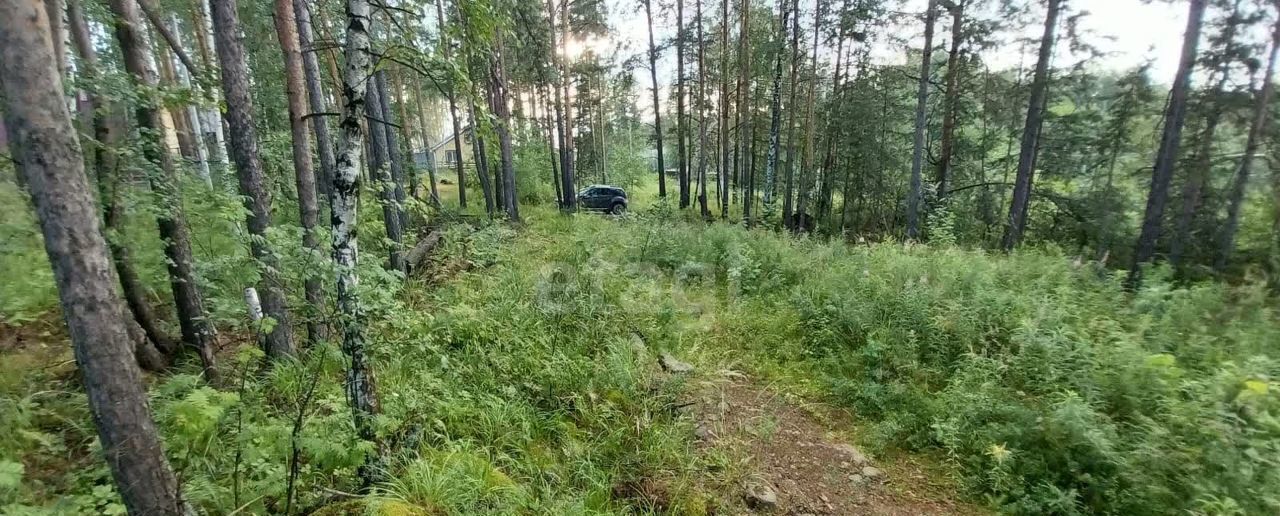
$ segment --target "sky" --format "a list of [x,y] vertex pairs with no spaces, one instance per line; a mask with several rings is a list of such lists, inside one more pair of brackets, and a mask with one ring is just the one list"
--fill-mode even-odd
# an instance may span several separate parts
[[[1176,70],[1187,13],[1187,1],[1097,0],[1066,0],[1071,13],[1088,12],[1078,22],[1079,29],[1087,34],[1087,40],[1106,54],[1102,57],[1092,58],[1087,66],[1098,69],[1121,71],[1151,60],[1151,78],[1158,83],[1170,83]],[[647,28],[639,0],[605,0],[612,32],[608,37],[589,44],[599,52],[618,47],[622,59],[647,49]],[[1036,45],[1011,44],[984,52],[984,58],[994,69],[1032,66]],[[877,42],[871,51],[875,60],[883,64],[904,63],[908,57],[902,43]],[[923,47],[923,24],[917,21],[891,27],[888,31],[903,38],[911,48]],[[674,36],[674,14],[670,12],[655,12],[655,33],[659,43]],[[659,82],[669,84],[674,75],[674,52],[666,51],[659,62]],[[1037,19],[1028,25],[1024,36],[1037,39],[1043,31],[1044,7],[1036,7],[1032,15]],[[1076,63],[1085,58],[1073,55],[1064,43],[1056,46],[1055,67]],[[890,9],[903,12],[923,12],[927,0],[905,0]],[[637,69],[636,73],[637,85],[647,88],[650,82],[647,69]],[[934,44],[947,40],[946,27],[939,23]],[[801,0],[801,10],[806,13],[812,12],[814,0]],[[704,9],[719,10],[719,2],[707,0]],[[687,7],[686,17],[692,18],[692,7]],[[801,24],[808,24],[807,13]],[[1065,33],[1065,28],[1060,28],[1059,35]],[[667,93],[664,86],[664,103]]]

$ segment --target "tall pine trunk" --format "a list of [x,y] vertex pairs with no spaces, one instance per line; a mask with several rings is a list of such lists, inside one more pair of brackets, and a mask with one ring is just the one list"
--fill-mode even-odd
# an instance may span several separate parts
[[1228,198],[1227,219],[1218,238],[1218,247],[1214,265],[1216,271],[1222,272],[1226,269],[1234,250],[1235,238],[1239,225],[1246,187],[1251,173],[1252,163],[1261,144],[1262,133],[1266,126],[1271,99],[1274,93],[1274,85],[1273,76],[1280,47],[1280,21],[1277,21],[1273,29],[1270,51],[1261,89],[1255,100],[1254,112],[1247,139],[1244,153],[1232,182]]
[[[303,246],[308,252],[319,254],[320,248],[316,232],[318,221],[318,209],[316,179],[313,167],[307,124],[303,117],[307,114],[308,100],[306,96],[302,54],[297,30],[298,26],[293,0],[275,0],[275,13],[274,20],[285,66],[285,84],[292,143],[291,149],[294,168]],[[323,338],[323,326],[319,318],[323,306],[322,289],[319,276],[309,267],[304,272],[304,297],[308,314],[306,319],[307,343],[313,345]],[[326,142],[320,141],[319,146],[325,146]]]
[[[421,89],[415,85],[410,85],[413,104],[414,120],[419,132],[425,154],[430,154],[430,146],[428,126],[424,112],[424,105],[421,94]],[[438,171],[433,160],[428,159],[428,172],[430,204],[438,209],[442,206],[438,189]],[[414,156],[411,150],[410,156]],[[411,192],[411,196],[416,194]]]
[[342,349],[348,360],[345,386],[348,401],[351,405],[356,433],[361,440],[375,443],[375,450],[358,472],[363,486],[367,488],[377,482],[383,473],[375,421],[380,411],[375,378],[366,349],[365,335],[366,315],[358,291],[357,263],[358,259],[357,210],[359,191],[359,168],[364,139],[361,121],[366,111],[366,85],[372,68],[369,29],[371,16],[369,0],[346,0],[345,60],[342,93],[343,112],[339,127],[338,153],[330,203],[332,207],[332,250],[336,271],[339,323],[342,330]]
[[1054,36],[1062,0],[1049,0],[1048,9],[1036,65],[1031,86],[1030,98],[1021,140],[1018,164],[1006,228],[1002,241],[1002,248],[1007,251],[1011,251],[1021,242],[1026,226],[1034,177],[1034,168],[1046,101],[1047,97],[1049,65],[1054,44]]
[[[205,312],[203,298],[193,271],[193,256],[183,206],[178,175],[170,155],[163,143],[163,128],[158,98],[143,94],[136,103],[135,110],[144,157],[155,169],[148,172],[148,180],[161,205],[157,213],[157,225],[167,261],[167,268],[183,342],[197,351],[202,363],[204,376],[211,382],[218,381],[213,348],[215,331]],[[150,59],[140,31],[143,27],[136,3],[131,0],[111,0],[109,6],[115,17],[115,36],[119,43],[126,70],[139,90],[150,90],[156,88],[156,81],[148,66]]]
[[149,370],[163,369],[167,361],[165,355],[172,355],[176,350],[173,340],[161,330],[143,285],[133,264],[131,249],[119,240],[112,240],[112,236],[121,237],[123,230],[123,207],[119,190],[122,183],[118,173],[118,162],[115,154],[107,147],[118,139],[111,129],[106,116],[107,103],[97,89],[100,71],[98,58],[94,48],[80,0],[67,0],[67,17],[73,44],[81,58],[80,64],[83,77],[90,88],[88,92],[89,105],[87,109],[91,114],[93,158],[107,246],[120,281],[121,290],[134,322],[142,332],[144,340],[134,345],[139,364]]
[[[311,113],[316,114],[328,111],[327,104],[321,82],[320,70],[314,40],[313,22],[307,0],[293,0],[294,10],[308,102]],[[319,195],[328,198],[336,165],[327,117],[317,115],[310,118],[316,144],[316,152],[320,167],[316,182]]]
[[720,211],[721,220],[728,220],[729,205],[730,150],[729,137],[730,105],[728,81],[729,43],[729,0],[722,0],[721,38],[720,95],[719,108],[720,112],[719,135],[720,161],[717,177]]
[[381,95],[375,77],[369,77],[365,90],[365,106],[369,135],[368,140],[370,152],[369,167],[370,175],[377,185],[379,203],[382,208],[385,235],[390,242],[387,267],[391,271],[407,272],[402,250],[403,232],[396,194],[396,185],[390,170],[390,163],[388,141],[388,133],[383,127]]
[[813,156],[815,144],[815,108],[817,103],[816,88],[818,81],[817,69],[819,41],[821,32],[821,24],[825,13],[822,8],[826,3],[819,2],[815,8],[814,27],[814,36],[812,46],[811,72],[806,97],[805,138],[801,162],[801,167],[794,227],[797,232],[812,230],[811,217],[807,212],[812,181],[813,165]]
[[265,349],[269,357],[278,358],[293,355],[292,330],[278,272],[277,260],[268,243],[267,232],[271,225],[271,200],[260,158],[249,83],[249,73],[244,46],[237,34],[241,27],[235,0],[211,0],[211,10],[223,92],[226,105],[226,118],[230,132],[230,145],[245,206],[248,213],[246,222],[250,236],[250,250],[257,263],[260,277],[257,289],[260,294],[264,314],[274,319],[275,323],[264,337]]
[[663,147],[663,138],[659,89],[656,69],[657,65],[658,51],[654,38],[652,8],[652,0],[643,0],[648,30],[648,51],[650,75],[652,83],[652,92],[654,115],[655,142],[657,155],[657,168],[659,183],[659,197],[665,198],[667,194]]
[[[457,181],[459,208],[464,210],[467,206],[466,191],[466,181],[462,153],[462,136],[461,123],[458,115],[456,86],[451,84],[446,95],[448,101],[455,154],[456,159],[454,163]],[[444,36],[445,19],[443,7],[443,0],[436,0],[435,4],[437,19],[437,29],[440,33],[440,44],[445,62],[452,62],[452,51],[450,43]]]
[[1137,241],[1126,285],[1129,289],[1136,289],[1141,285],[1142,265],[1151,261],[1154,257],[1168,199],[1168,191],[1173,173],[1173,168],[1178,156],[1190,87],[1190,80],[1197,56],[1197,51],[1204,14],[1207,6],[1207,0],[1190,0],[1188,17],[1179,64],[1164,115],[1164,125],[1154,164],[1148,197],[1140,234]]
[[400,147],[400,139],[396,133],[397,124],[391,106],[391,98],[387,78],[387,71],[383,69],[376,72],[374,77],[378,92],[381,127],[385,135],[386,155],[396,203],[395,210],[400,222],[400,226],[402,233],[408,226],[407,212],[404,207],[406,200],[404,166],[404,162]]
[[698,187],[697,196],[701,215],[704,219],[708,219],[712,216],[707,203],[707,187],[706,183],[707,167],[707,126],[706,113],[707,109],[706,86],[707,78],[705,63],[705,43],[703,31],[702,0],[695,0],[696,12],[695,17],[697,44],[698,85],[695,109],[698,117],[699,137],[697,153],[698,157]]
[[19,153],[14,159],[30,190],[80,374],[103,452],[125,507],[131,514],[176,515],[184,513],[177,480],[165,457],[163,447],[151,415],[147,394],[125,326],[125,310],[116,294],[114,277],[91,189],[67,104],[50,41],[49,19],[40,2],[32,0],[0,0],[0,88],[8,104],[4,121]]
[[750,46],[749,22],[750,14],[750,0],[741,0],[739,7],[739,16],[740,20],[737,62],[738,78],[736,86],[737,96],[736,124],[738,129],[735,144],[735,184],[744,187],[742,208],[744,221],[748,218],[749,209],[752,199],[746,195],[743,175],[748,171],[745,162],[749,160],[748,151],[748,141],[751,135],[747,127],[753,114],[750,109],[752,105],[748,78],[751,74],[748,63],[748,54]]
[[1237,29],[1242,20],[1240,16],[1240,0],[1232,2],[1232,9],[1226,20],[1220,37],[1224,47],[1219,56],[1213,56],[1214,64],[1213,74],[1218,76],[1210,90],[1204,93],[1204,102],[1207,106],[1203,129],[1200,133],[1193,159],[1182,188],[1181,206],[1175,219],[1174,234],[1170,240],[1168,258],[1170,265],[1176,269],[1180,268],[1185,250],[1191,243],[1194,223],[1202,201],[1204,188],[1209,179],[1212,167],[1212,152],[1218,127],[1225,109],[1223,95],[1231,74],[1231,66],[1235,58],[1235,41]]
[[564,122],[563,147],[564,157],[561,163],[562,179],[562,190],[566,201],[563,209],[569,212],[575,211],[577,199],[575,186],[576,168],[573,109],[570,85],[570,64],[568,60],[568,40],[570,33],[568,0],[564,0],[560,6],[561,29],[560,34],[560,67],[561,87],[563,91],[563,101],[562,105]]
[[792,0],[791,39],[788,47],[791,52],[791,58],[789,70],[787,113],[786,171],[782,221],[785,228],[790,229],[794,227],[793,213],[794,205],[796,147],[795,136],[797,121],[797,114],[800,110],[797,105],[798,73],[801,57],[799,34],[799,0]]
[[684,68],[685,54],[685,34],[683,10],[684,0],[676,0],[676,15],[677,19],[676,46],[677,73],[676,77],[677,125],[678,179],[679,187],[679,207],[683,209],[688,207],[690,203],[689,181],[689,151],[687,147],[688,132],[685,102],[685,72]]
[[828,105],[828,114],[824,126],[824,132],[826,139],[823,159],[820,172],[821,176],[816,218],[819,222],[823,223],[825,229],[829,225],[828,220],[833,204],[834,174],[834,149],[840,134],[840,128],[834,122],[837,118],[843,105],[842,74],[844,65],[844,46],[846,35],[846,24],[842,21],[843,13],[849,11],[849,0],[845,0],[840,15],[837,19],[838,27],[836,57],[835,67],[833,72],[831,100]]
[[959,86],[960,50],[964,35],[963,30],[964,0],[959,0],[948,7],[952,18],[945,84],[942,126],[936,176],[936,197],[940,200],[946,197],[949,187],[955,144],[955,137],[959,108]]
[[510,132],[511,114],[508,102],[507,80],[505,68],[505,50],[502,34],[497,34],[494,52],[490,57],[490,76],[491,84],[490,91],[491,107],[497,118],[495,129],[499,142],[501,174],[501,194],[508,221],[519,222],[518,198],[515,181],[512,140]]
[[[920,75],[918,79],[916,102],[913,143],[912,166],[910,180],[910,188],[907,201],[907,227],[906,236],[909,241],[920,238],[920,215],[922,199],[922,173],[925,150],[925,140],[927,109],[927,101],[932,51],[932,43],[937,6],[937,0],[928,0],[925,16],[925,37],[921,55]],[[1055,2],[1061,0],[1049,0]]]

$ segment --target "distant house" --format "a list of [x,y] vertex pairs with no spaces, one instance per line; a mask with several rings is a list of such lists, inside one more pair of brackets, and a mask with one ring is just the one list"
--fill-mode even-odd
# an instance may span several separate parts
[[448,133],[443,139],[430,145],[425,151],[415,153],[414,158],[416,165],[424,169],[431,168],[440,172],[446,169],[452,169],[460,159],[465,167],[474,167],[470,129],[469,125],[461,129],[462,145],[462,154],[458,155],[452,132]]

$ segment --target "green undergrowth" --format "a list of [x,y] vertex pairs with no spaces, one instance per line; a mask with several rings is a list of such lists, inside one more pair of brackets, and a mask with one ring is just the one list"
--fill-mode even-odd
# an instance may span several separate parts
[[[566,218],[547,208],[525,208],[522,226],[453,221],[427,273],[407,280],[380,271],[384,243],[364,230],[361,287],[370,317],[368,332],[384,412],[377,422],[388,451],[384,480],[369,497],[353,500],[355,470],[373,446],[355,439],[342,387],[343,356],[330,343],[266,370],[253,346],[226,349],[222,367],[228,382],[218,391],[185,372],[152,379],[153,408],[188,500],[209,513],[285,513],[293,443],[301,458],[291,510],[336,514],[700,514],[714,511],[727,490],[715,487],[735,473],[729,459],[695,450],[691,423],[677,413],[689,385],[656,369],[656,355],[666,350],[702,366],[740,368],[784,379],[856,414],[869,445],[884,450],[925,450],[944,459],[969,494],[1004,512],[1019,514],[1263,514],[1280,512],[1280,435],[1277,350],[1280,334],[1274,300],[1260,284],[1171,286],[1156,270],[1140,293],[1126,295],[1113,273],[1045,249],[1004,255],[942,246],[847,245],[694,221],[661,202],[620,218],[581,214]],[[10,514],[117,513],[121,510],[105,467],[94,455],[95,434],[60,337],[54,333],[7,355],[0,365],[0,428],[15,438],[0,441],[0,512]],[[245,272],[239,257],[202,266],[227,335],[247,330],[235,306],[235,276]],[[229,224],[232,219],[196,209],[196,216]],[[292,269],[309,258],[286,254],[283,266]],[[376,228],[376,210],[364,210],[366,228]]]
[[[685,388],[683,381],[660,373],[656,353],[677,348],[696,332],[658,281],[623,274],[593,257],[596,251],[564,229],[571,225],[551,210],[529,209],[530,227],[521,232],[500,224],[453,222],[427,273],[407,280],[380,271],[377,246],[363,257],[361,291],[370,322],[367,331],[383,409],[377,423],[387,453],[383,479],[364,500],[348,502],[348,494],[358,491],[356,469],[374,447],[355,438],[342,386],[344,358],[332,343],[308,350],[295,359],[263,368],[261,352],[252,346],[223,349],[221,389],[209,387],[185,364],[175,374],[151,378],[152,408],[187,499],[199,510],[213,514],[358,511],[391,514],[626,514],[651,511],[705,515],[716,503],[702,480],[716,466],[717,455],[694,453],[691,422],[678,416],[678,397]],[[0,514],[122,513],[105,465],[98,459],[95,434],[60,335],[53,333],[31,338],[0,369],[0,428],[17,437],[0,444]],[[292,505],[288,502],[290,458],[296,442],[300,459]],[[647,496],[626,486],[663,484],[662,496]],[[224,345],[236,340],[236,331],[224,331]],[[586,215],[574,218],[589,224],[603,221]]]
[[849,407],[870,426],[863,432],[876,447],[937,451],[955,466],[960,483],[996,509],[1013,514],[1265,514],[1280,512],[1279,360],[1280,324],[1275,301],[1261,282],[1232,286],[1212,282],[1176,288],[1156,269],[1136,295],[1125,293],[1116,274],[1091,264],[1079,264],[1053,250],[1029,250],[1008,256],[942,246],[850,245],[793,238],[721,225],[684,224],[658,210],[603,228],[578,224],[570,232],[596,250],[595,259],[631,270],[656,270],[675,279],[677,299],[702,300],[707,289],[716,292],[715,321],[704,347],[730,360],[807,385],[818,384],[831,402]]

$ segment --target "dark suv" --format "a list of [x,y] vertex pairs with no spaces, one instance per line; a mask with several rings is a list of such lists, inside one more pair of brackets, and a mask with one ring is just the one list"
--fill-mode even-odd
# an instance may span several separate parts
[[625,212],[628,206],[627,196],[624,190],[619,187],[604,185],[593,185],[585,188],[578,194],[578,203],[582,209],[597,211],[602,211],[617,215]]

